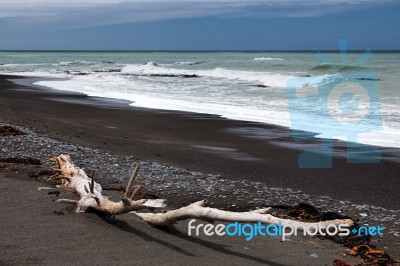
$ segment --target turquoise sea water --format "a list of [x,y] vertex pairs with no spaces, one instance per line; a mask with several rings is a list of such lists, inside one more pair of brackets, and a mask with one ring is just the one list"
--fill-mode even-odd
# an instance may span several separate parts
[[[153,108],[189,111],[218,114],[229,118],[270,123],[320,133],[319,137],[329,137],[346,140],[348,134],[357,135],[356,142],[393,147],[400,147],[400,94],[399,90],[400,78],[400,53],[377,53],[373,54],[351,53],[346,54],[307,52],[296,53],[292,52],[0,52],[0,73],[44,77],[38,84],[55,89],[79,92],[94,96],[131,100],[132,105]],[[299,92],[293,95],[288,94],[288,84],[293,84],[293,79]],[[322,97],[305,100],[310,93]],[[328,130],[337,127],[341,130]]]

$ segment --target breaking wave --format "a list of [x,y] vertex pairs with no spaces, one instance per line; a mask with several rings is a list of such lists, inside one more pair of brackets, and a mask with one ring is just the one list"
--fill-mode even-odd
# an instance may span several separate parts
[[292,79],[298,79],[300,84],[308,85],[312,84],[314,85],[329,82],[339,76],[337,74],[331,75],[325,75],[310,77],[300,77],[294,74],[286,74],[270,72],[245,71],[239,70],[234,70],[223,68],[217,68],[206,70],[194,70],[170,68],[159,66],[153,62],[149,62],[143,65],[133,64],[125,66],[121,69],[121,73],[128,75],[147,76],[185,77],[198,77],[244,81],[260,84],[260,83],[268,87],[272,87],[285,88],[287,80]]

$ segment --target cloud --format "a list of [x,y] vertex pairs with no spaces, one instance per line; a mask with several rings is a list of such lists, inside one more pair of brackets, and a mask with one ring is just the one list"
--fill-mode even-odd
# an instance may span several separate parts
[[134,22],[207,17],[223,18],[242,17],[313,17],[331,13],[341,12],[347,9],[381,5],[395,2],[391,0],[305,0],[209,0],[89,0],[85,1],[71,0],[67,1],[63,0],[18,0],[0,0],[0,18],[7,19],[21,25],[56,24],[66,27],[86,27]]

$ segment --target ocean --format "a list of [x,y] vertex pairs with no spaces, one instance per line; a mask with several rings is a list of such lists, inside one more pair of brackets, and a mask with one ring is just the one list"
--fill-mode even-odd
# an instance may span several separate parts
[[299,130],[316,132],[316,137],[339,139],[374,145],[389,147],[400,147],[400,53],[374,53],[274,52],[54,52],[5,52],[0,52],[0,73],[27,76],[42,77],[36,84],[57,90],[73,91],[93,96],[130,100],[132,106],[171,110],[179,110],[220,115],[228,118],[273,124]]

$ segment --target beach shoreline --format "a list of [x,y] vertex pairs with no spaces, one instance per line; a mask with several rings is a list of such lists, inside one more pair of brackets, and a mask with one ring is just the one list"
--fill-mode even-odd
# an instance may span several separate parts
[[[292,140],[290,131],[281,127],[259,123],[231,120],[212,115],[173,111],[157,110],[128,106],[127,102],[87,96],[86,95],[40,88],[36,86],[18,85],[6,79],[24,79],[20,77],[1,76],[0,102],[3,106],[0,114],[6,122],[24,127],[33,128],[57,140],[66,141],[123,155],[134,155],[141,159],[162,163],[201,172],[222,175],[229,179],[243,179],[268,183],[272,187],[288,187],[312,194],[353,201],[362,204],[367,203],[388,208],[400,209],[400,204],[397,200],[400,196],[400,187],[397,176],[400,169],[400,163],[392,160],[400,158],[400,149],[382,148],[382,161],[378,164],[348,164],[345,157],[337,156],[333,157],[333,167],[326,169],[301,169],[298,165],[298,157],[301,151],[310,147],[308,141],[304,146]],[[334,140],[334,148],[336,153],[344,152],[346,143]],[[364,193],[357,193],[361,185]],[[319,140],[315,138],[314,145],[318,145]],[[368,194],[368,203],[364,196]]]
[[[399,163],[384,160],[381,166],[373,165],[346,165],[342,157],[334,158],[334,169],[300,171],[296,172],[297,157],[299,150],[278,145],[274,142],[291,142],[287,130],[269,125],[240,121],[234,121],[210,115],[165,111],[130,107],[124,102],[43,89],[29,85],[29,78],[24,85],[6,81],[17,77],[0,76],[0,103],[2,107],[0,114],[1,124],[19,125],[27,134],[11,139],[2,139],[1,157],[29,155],[42,160],[45,167],[52,167],[46,160],[63,152],[70,154],[79,166],[98,171],[101,184],[116,186],[125,184],[134,160],[140,160],[143,169],[142,180],[151,185],[150,191],[168,199],[172,208],[179,207],[200,199],[206,198],[212,206],[232,210],[248,210],[268,204],[284,204],[293,205],[302,201],[310,203],[327,211],[335,211],[348,204],[346,214],[355,218],[361,213],[369,213],[369,218],[388,219],[398,211],[396,172],[399,168]],[[217,243],[231,244],[232,250],[217,253],[209,258],[226,260],[228,255],[232,263],[266,263],[272,265],[294,265],[297,257],[299,265],[310,265],[315,258],[310,256],[319,245],[317,265],[325,264],[337,258],[353,261],[360,259],[343,256],[345,248],[332,243],[310,238],[293,239],[292,244],[262,239],[251,243],[234,240],[213,238],[194,241],[202,246],[198,251],[189,250],[200,258],[214,251],[207,248],[210,244],[220,250]],[[55,204],[43,190],[38,192],[36,186],[46,185],[28,178],[26,169],[11,164],[2,168],[1,179],[6,205],[12,208],[12,189],[27,189],[32,187],[28,195],[45,202],[35,202],[35,210],[24,209],[27,213],[20,217],[17,212],[5,211],[13,214],[16,221],[27,219],[40,209],[52,226],[60,224],[52,210],[62,210],[66,215],[61,225],[77,222],[75,231],[88,241],[85,230],[78,228],[89,223],[95,223],[92,234],[104,226],[100,223],[102,219],[89,213],[89,218],[72,218],[73,209]],[[349,177],[358,171],[376,171],[360,173],[358,177],[363,177],[365,190],[348,188],[354,194],[337,193],[333,190],[327,190],[328,182],[316,178],[323,173],[328,173],[333,170],[332,176],[349,172]],[[159,245],[177,251],[177,246],[187,246],[187,237],[171,240],[172,235],[155,229],[142,229]],[[133,224],[128,231],[139,232],[134,221],[125,216],[116,222],[117,226],[107,231],[107,239],[115,241],[125,233],[126,223]],[[393,235],[375,239],[377,245],[385,246],[392,257],[397,258],[399,253],[399,239]],[[270,143],[264,139],[250,138],[237,132],[249,132],[249,128],[262,130],[270,133]],[[306,184],[300,188],[297,182],[287,182],[298,174],[304,175],[308,173],[319,182]],[[5,246],[7,253],[0,260],[9,263],[28,263],[30,258],[10,258],[15,249]],[[290,174],[286,180],[279,180],[279,176],[263,179],[259,171],[267,171],[277,167],[273,173]],[[27,243],[18,241],[7,234],[7,244],[23,249]],[[277,258],[282,246],[290,249],[291,255],[285,258]],[[183,236],[188,222],[181,222],[174,233]],[[181,251],[172,261],[181,263],[190,256]],[[5,223],[12,234],[22,236],[24,231]],[[110,262],[104,256],[108,251],[104,248],[91,254]],[[390,220],[383,223],[392,230],[399,230],[399,225]],[[66,240],[59,232],[60,246],[70,245],[72,240]],[[126,263],[133,260],[129,255],[120,255],[119,262]],[[266,245],[273,253],[263,255],[259,245]],[[53,230],[46,232],[39,228],[41,233],[56,241],[52,235],[57,233]],[[51,264],[56,258],[46,255],[42,262]],[[79,255],[75,259],[91,260],[95,257],[83,258],[84,254],[74,249]],[[343,180],[336,180],[337,188],[347,188]],[[376,184],[384,178],[388,178],[389,186]],[[178,244],[173,247],[166,243],[170,240]],[[249,250],[251,254],[243,254],[243,247]],[[30,223],[30,228],[37,229],[37,225]],[[370,187],[369,183],[377,185],[377,189]],[[62,233],[68,234],[68,228],[64,228]],[[371,204],[382,209],[371,209]],[[266,155],[274,158],[266,161]]]

